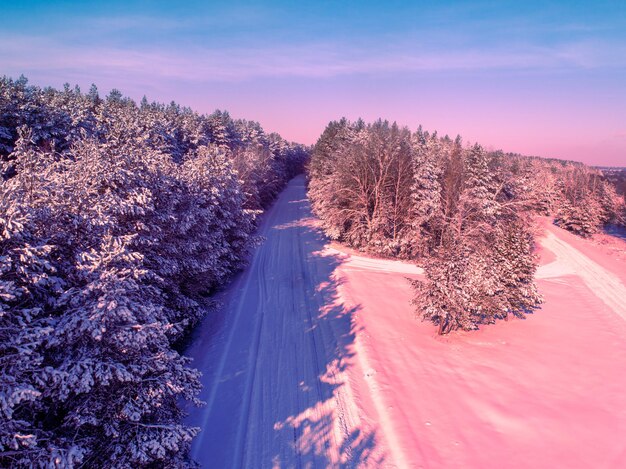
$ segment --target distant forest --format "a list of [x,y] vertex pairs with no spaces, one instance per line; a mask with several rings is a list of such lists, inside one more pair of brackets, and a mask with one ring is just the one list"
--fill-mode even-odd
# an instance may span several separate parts
[[622,196],[626,203],[626,168],[613,168],[599,167],[598,169],[602,172],[604,178],[614,186],[618,194]]

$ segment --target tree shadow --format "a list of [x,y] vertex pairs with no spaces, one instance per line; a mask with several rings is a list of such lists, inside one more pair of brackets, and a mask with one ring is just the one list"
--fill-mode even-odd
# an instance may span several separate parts
[[603,228],[603,232],[611,236],[625,240],[626,240],[626,227],[614,224],[608,224]]
[[[193,445],[192,456],[204,467],[347,467],[380,466],[386,461],[370,418],[359,413],[347,372],[353,363],[355,335],[354,315],[361,307],[348,308],[340,300],[336,270],[342,261],[341,256],[325,249],[328,241],[311,216],[309,201],[302,197],[305,185],[302,177],[292,181],[268,216],[263,234],[267,237],[250,269],[237,278],[220,314],[231,314],[235,305],[243,305],[242,319],[217,321],[206,329],[210,334],[195,333],[196,348],[187,354],[196,358],[194,365],[205,373],[203,399],[209,403],[206,409],[193,410],[187,423],[200,426],[202,430]],[[215,340],[214,351],[204,357],[197,341]],[[262,316],[259,324],[249,325],[258,315]],[[248,312],[247,305],[258,310]]]
[[[299,413],[290,415],[275,423],[274,428],[277,438],[290,444],[272,457],[272,466],[291,466],[292,461],[297,461],[296,467],[346,467],[379,466],[384,462],[384,455],[376,453],[376,431],[363,429],[360,422],[345,422],[351,419],[361,420],[359,415],[344,415],[355,412],[354,396],[347,381],[347,373],[354,355],[353,346],[357,332],[354,322],[354,314],[361,310],[360,306],[348,308],[342,304],[337,290],[340,284],[334,273],[341,262],[341,256],[318,252],[313,254],[324,269],[327,280],[319,284],[315,294],[320,302],[316,312],[307,325],[307,335],[313,335],[322,328],[331,332],[333,349],[321,351],[324,364],[311,382],[300,381],[300,392],[304,394],[315,390],[313,398],[308,400],[308,406]],[[315,242],[326,242],[326,238],[319,238]]]

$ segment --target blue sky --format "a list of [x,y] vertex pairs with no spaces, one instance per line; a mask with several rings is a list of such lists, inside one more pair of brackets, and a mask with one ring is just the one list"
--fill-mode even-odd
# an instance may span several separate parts
[[224,108],[236,116],[259,120],[267,130],[277,131],[292,140],[313,143],[329,120],[341,117],[387,118],[415,128],[417,124],[507,151],[574,159],[601,164],[626,164],[626,2],[396,2],[244,2],[68,2],[21,1],[0,3],[0,73],[15,77],[23,73],[35,84],[61,86],[65,81],[86,88],[94,82],[104,94],[114,87],[137,99],[146,94],[149,99],[180,102],[204,113]]

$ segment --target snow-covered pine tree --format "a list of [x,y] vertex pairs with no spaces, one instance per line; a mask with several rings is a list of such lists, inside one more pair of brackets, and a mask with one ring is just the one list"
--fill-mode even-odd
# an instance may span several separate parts
[[603,210],[599,187],[600,181],[597,175],[582,166],[577,166],[563,173],[561,183],[563,198],[555,218],[556,224],[580,236],[589,237],[598,231],[603,224]]
[[513,209],[502,205],[500,187],[490,169],[488,156],[480,146],[475,145],[460,152],[459,143],[449,156],[440,180],[441,199],[439,223],[435,231],[438,235],[432,241],[431,256],[425,263],[426,280],[414,282],[416,293],[414,301],[419,316],[438,325],[440,335],[457,329],[470,330],[506,317],[510,313],[521,316],[533,309],[540,300],[534,282],[535,260],[532,255],[532,241],[525,220]]
[[412,173],[413,177],[413,183],[411,187],[411,195],[412,201],[410,211],[411,225],[413,233],[410,237],[410,241],[414,246],[415,253],[428,255],[432,245],[432,240],[442,225],[442,201],[441,178],[445,162],[450,159],[451,146],[437,138],[425,135],[420,127],[413,137],[414,152]]
[[620,222],[620,210],[623,203],[618,194],[614,186],[606,180],[599,180],[597,188],[597,195],[602,211],[601,220],[603,224]]
[[532,222],[525,215],[512,217],[498,224],[495,234],[495,241],[493,245],[493,255],[491,262],[496,271],[496,276],[501,287],[501,293],[503,297],[504,317],[507,318],[509,313],[521,317],[537,308],[543,300],[537,289],[534,278],[537,267],[537,259],[533,252],[534,242],[530,228]]
[[489,166],[488,155],[480,145],[476,144],[465,151],[464,162],[464,189],[461,201],[463,208],[463,212],[462,216],[469,222],[479,225],[485,228],[489,225],[493,225],[499,213],[500,207],[496,199],[498,192],[494,178]]
[[425,279],[413,283],[415,294],[413,301],[420,319],[431,321],[438,326],[438,334],[442,335],[459,328],[467,330],[473,330],[476,326],[471,317],[471,313],[468,308],[469,297],[466,288],[468,274],[470,273],[470,260],[469,253],[462,245],[455,243],[438,249],[435,255],[428,258],[424,263]]
[[47,216],[28,202],[38,197],[47,196],[52,188],[41,175],[42,167],[30,142],[31,132],[23,129],[16,145],[18,170],[30,171],[26,180],[10,179],[0,184],[0,462],[3,467],[68,466],[81,462],[84,452],[79,445],[72,445],[57,436],[52,429],[41,424],[41,415],[46,415],[47,407],[42,401],[45,385],[40,378],[45,359],[45,349],[56,324],[56,318],[49,314],[66,286],[55,265],[56,247],[41,236],[39,225]]
[[[114,157],[101,145],[89,143],[75,147],[70,158],[60,160],[52,153],[40,152],[23,143],[27,137],[17,143],[17,175],[3,184],[9,204],[8,211],[22,210],[32,213],[33,248],[29,244],[20,249],[49,254],[49,260],[30,282],[37,295],[47,292],[46,301],[38,300],[30,307],[23,301],[13,308],[13,314],[27,314],[35,320],[31,326],[23,322],[21,333],[33,336],[40,323],[38,310],[44,313],[45,337],[36,345],[36,361],[28,363],[32,399],[20,401],[19,409],[9,415],[9,428],[17,417],[24,431],[44,435],[42,442],[52,439],[55,446],[38,446],[34,437],[28,447],[12,447],[17,451],[16,464],[33,463],[32,456],[78,462],[96,466],[119,467],[180,459],[195,430],[180,426],[177,399],[182,396],[193,400],[199,386],[196,372],[186,367],[186,361],[171,349],[173,324],[168,320],[162,294],[150,285],[151,273],[144,264],[144,256],[133,248],[136,223],[150,212],[145,182],[151,171],[145,166],[137,172],[131,160]],[[23,274],[26,258],[22,256],[18,263],[12,263],[3,277],[13,278]],[[25,280],[21,280],[24,295],[29,290]],[[40,248],[38,239],[48,241]],[[132,158],[143,159],[140,154],[134,153]]]

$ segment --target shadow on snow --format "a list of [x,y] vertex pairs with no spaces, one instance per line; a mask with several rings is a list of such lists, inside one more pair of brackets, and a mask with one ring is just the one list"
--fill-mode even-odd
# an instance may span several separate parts
[[[336,467],[379,466],[384,458],[376,451],[376,433],[364,430],[355,411],[345,372],[350,365],[355,337],[353,316],[359,307],[347,309],[340,301],[337,289],[339,285],[335,274],[340,258],[323,250],[327,240],[312,218],[308,200],[302,197],[304,180],[296,177],[284,192],[289,201],[268,212],[267,240],[249,270],[260,270],[259,277],[254,279],[251,272],[243,272],[223,294],[224,308],[208,317],[196,333],[186,354],[195,358],[193,365],[204,373],[202,399],[209,403],[206,409],[189,409],[188,423],[203,428],[192,449],[192,456],[204,466],[217,467]],[[259,310],[252,313],[261,316],[260,324],[250,325],[255,319],[249,314],[243,321],[229,316],[237,314],[225,310],[242,301],[241,295],[252,295]],[[231,345],[233,335],[240,333],[244,336],[240,349]],[[290,248],[296,254],[289,262],[279,260]],[[264,305],[281,306],[280,310],[264,309]]]

